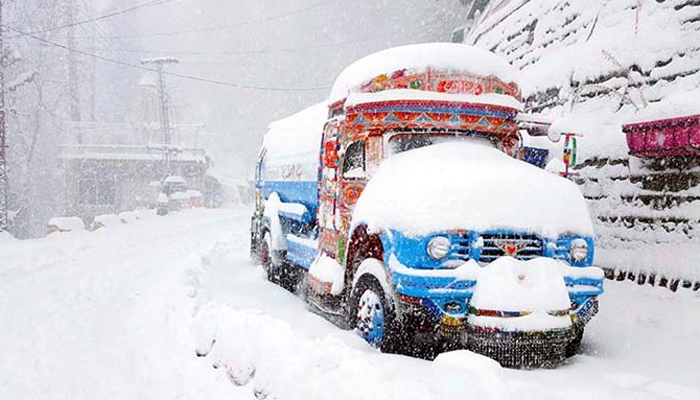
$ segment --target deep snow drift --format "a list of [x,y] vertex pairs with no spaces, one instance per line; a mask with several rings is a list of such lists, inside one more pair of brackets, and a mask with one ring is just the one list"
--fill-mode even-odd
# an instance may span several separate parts
[[590,323],[581,354],[556,370],[520,371],[502,369],[487,359],[465,352],[444,354],[434,362],[378,353],[352,332],[342,330],[309,310],[302,300],[265,280],[261,267],[250,262],[248,254],[248,210],[193,210],[86,233],[55,234],[45,239],[28,241],[0,240],[0,399],[236,399],[271,398],[360,399],[437,399],[469,397],[491,399],[700,399],[697,372],[700,368],[700,296],[692,292],[671,293],[665,290],[608,281],[599,316]]

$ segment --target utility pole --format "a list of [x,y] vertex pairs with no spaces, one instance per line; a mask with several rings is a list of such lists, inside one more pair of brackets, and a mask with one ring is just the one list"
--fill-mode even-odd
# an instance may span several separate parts
[[0,0],[0,232],[8,230],[8,191],[7,168],[6,145],[6,113],[5,90],[5,64],[4,66],[5,52],[4,41],[2,25],[3,21],[3,12],[4,0]]
[[[74,122],[80,122],[81,119],[79,88],[78,63],[76,53],[71,50],[68,54],[68,64],[70,108],[70,119]],[[76,9],[75,0],[68,0],[66,12],[67,20],[67,24],[73,24],[76,19]],[[72,49],[75,48],[75,28],[72,26],[68,28],[67,46]],[[78,140],[79,144],[83,141],[79,135]]]
[[166,175],[170,175],[171,171],[171,164],[172,156],[179,151],[172,146],[172,128],[170,122],[169,109],[164,77],[164,71],[165,65],[175,65],[180,62],[173,58],[167,57],[142,60],[141,63],[145,65],[155,66],[158,74],[158,88],[161,111],[160,120],[161,130],[163,134],[164,142],[163,150],[165,161],[165,171]]

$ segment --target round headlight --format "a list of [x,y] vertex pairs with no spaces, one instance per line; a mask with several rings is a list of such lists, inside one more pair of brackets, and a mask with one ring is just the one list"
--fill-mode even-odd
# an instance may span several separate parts
[[579,262],[583,261],[588,257],[589,251],[588,243],[584,239],[578,238],[571,242],[569,253],[571,260],[575,262]]
[[427,246],[427,252],[430,257],[436,260],[439,260],[445,258],[449,252],[451,245],[450,240],[446,237],[441,236],[437,236],[430,240]]

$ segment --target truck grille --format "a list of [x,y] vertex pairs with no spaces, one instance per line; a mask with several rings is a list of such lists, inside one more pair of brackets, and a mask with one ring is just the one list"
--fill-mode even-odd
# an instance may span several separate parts
[[470,258],[471,240],[468,234],[462,234],[452,239],[452,246],[449,257],[451,259],[461,260],[468,261]]
[[[532,234],[500,233],[485,233],[481,235],[483,242],[483,246],[481,249],[481,256],[479,261],[486,263],[491,262],[500,257],[510,255],[519,260],[529,260],[543,255],[543,240],[536,235]],[[511,250],[515,250],[513,253],[509,254]]]

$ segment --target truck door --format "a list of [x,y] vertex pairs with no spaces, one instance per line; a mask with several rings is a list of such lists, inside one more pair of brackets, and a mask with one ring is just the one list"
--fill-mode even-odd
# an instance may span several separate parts
[[[367,178],[366,151],[366,140],[362,138],[349,143],[343,154],[341,161],[340,204],[341,227],[339,227],[342,232],[344,238],[348,236],[349,225],[352,221],[354,206],[362,193],[366,184]],[[344,258],[344,253],[340,258]]]
[[339,230],[340,220],[338,211],[339,183],[339,176],[338,172],[340,160],[338,155],[340,148],[340,123],[336,120],[330,120],[326,125],[323,136],[321,160],[321,169],[319,175],[319,205],[318,214],[319,236],[320,248],[329,256],[336,258],[338,254],[340,235]]

